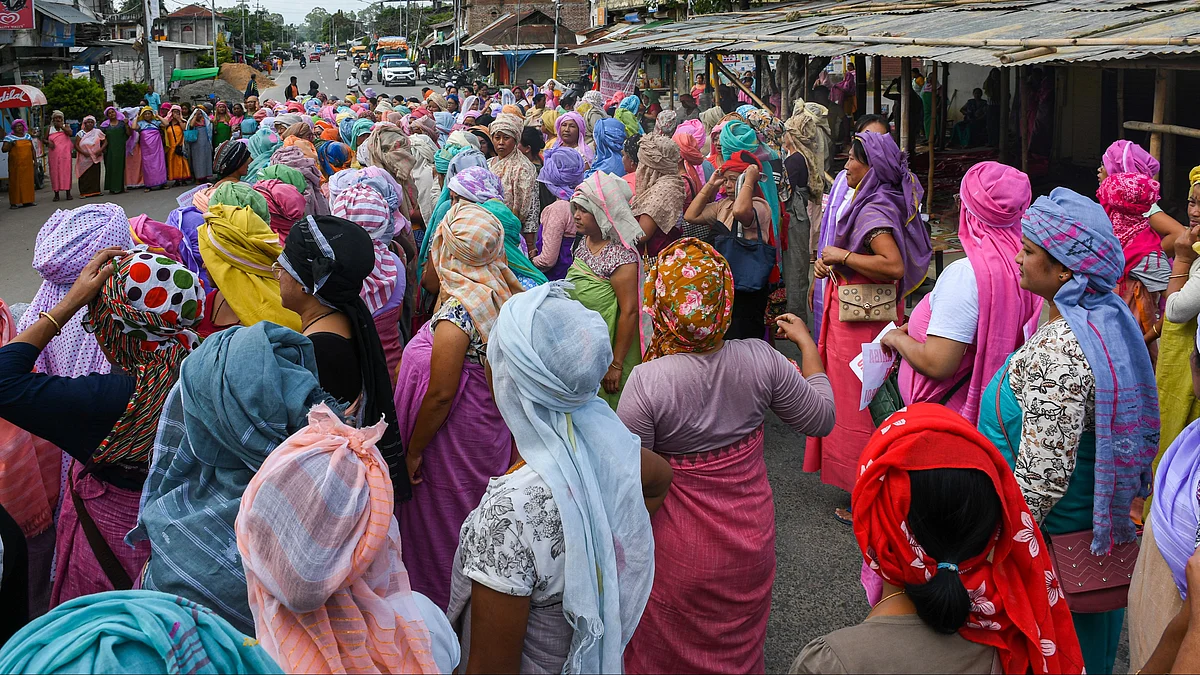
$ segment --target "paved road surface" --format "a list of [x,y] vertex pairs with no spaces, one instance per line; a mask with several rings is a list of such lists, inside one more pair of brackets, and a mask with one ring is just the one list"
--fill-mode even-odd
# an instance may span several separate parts
[[[805,440],[769,414],[766,423],[766,460],[776,511],[778,567],[766,647],[767,672],[784,672],[801,648],[811,639],[862,620],[868,612],[859,579],[861,560],[850,528],[833,519],[834,508],[847,506],[849,496],[837,489],[822,484],[816,475],[801,472]],[[49,189],[37,193],[38,206],[9,212],[6,192],[0,192],[0,296],[9,302],[27,302],[34,296],[41,278],[29,267],[37,231],[57,206],[77,206],[83,203],[78,198],[66,204],[52,204]],[[341,71],[343,82],[335,84],[332,59],[301,70],[295,61],[289,63],[278,80],[280,87],[263,92],[264,97],[279,97],[290,76],[295,74],[303,92],[312,78],[327,93],[345,95],[345,66]],[[108,199],[122,205],[131,217],[144,212],[161,221],[175,205],[175,198],[184,189],[170,189],[147,194],[140,190]],[[416,87],[389,87],[387,94],[419,95],[421,83]],[[1117,672],[1124,672],[1128,649],[1123,645],[1118,655]],[[788,344],[782,351],[796,359],[799,355]],[[375,85],[377,93],[386,90]]]

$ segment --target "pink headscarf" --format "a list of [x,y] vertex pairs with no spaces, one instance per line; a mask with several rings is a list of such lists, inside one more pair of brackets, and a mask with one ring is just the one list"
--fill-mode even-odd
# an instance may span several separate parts
[[1102,164],[1105,170],[1110,176],[1119,173],[1138,173],[1152,178],[1159,172],[1160,164],[1151,154],[1140,146],[1127,140],[1118,140],[1111,144],[1102,157]]
[[384,422],[358,430],[345,424],[322,402],[308,413],[309,424],[271,452],[245,489],[235,526],[237,545],[245,569],[249,602],[255,619],[255,636],[286,672],[336,672],[435,673],[430,634],[417,606],[401,556],[401,539],[393,515],[393,490],[386,466],[376,444],[384,433]]
[[[698,167],[702,165],[704,158],[695,138],[687,131],[678,128],[672,139],[680,149],[681,158],[684,164],[683,176],[691,186],[693,196],[698,194],[705,182],[700,175]],[[703,134],[703,124],[700,130]]]
[[291,228],[305,215],[306,205],[305,197],[301,193],[294,185],[277,179],[260,180],[252,187],[266,199],[270,218],[269,227],[278,235],[280,246],[284,245]]
[[[953,396],[946,405],[977,424],[982,393],[1007,358],[1035,330],[1043,299],[1019,287],[1019,270],[1014,258],[1021,246],[1021,218],[1031,202],[1031,190],[1028,176],[1017,169],[991,161],[975,164],[962,179],[959,230],[962,244],[975,276],[978,291],[979,313],[975,342],[968,349],[954,375],[946,380],[932,380],[919,374],[906,362],[902,362],[899,377],[901,393],[906,403],[937,402],[964,377],[969,377],[969,384]],[[909,321],[909,334],[921,342],[925,341],[930,315],[929,295],[914,310]]]
[[1121,243],[1125,258],[1125,268],[1122,279],[1146,256],[1161,249],[1161,238],[1149,225],[1149,218],[1144,215],[1159,198],[1160,184],[1146,173],[1110,173],[1098,188],[1097,197],[1113,225],[1113,231]]
[[691,136],[695,140],[696,146],[699,150],[703,151],[707,137],[706,130],[703,122],[697,119],[692,119],[679,123],[674,134],[685,133]]
[[150,252],[160,254],[182,263],[182,257],[180,251],[183,235],[182,231],[165,223],[150,219],[145,213],[130,219],[131,230],[135,244],[145,244]]
[[373,271],[364,281],[360,295],[372,314],[383,308],[389,301],[399,282],[399,275],[395,257],[387,247],[395,230],[388,203],[374,188],[360,183],[341,191],[331,200],[331,215],[349,220],[361,226],[371,236],[374,248],[375,264]]

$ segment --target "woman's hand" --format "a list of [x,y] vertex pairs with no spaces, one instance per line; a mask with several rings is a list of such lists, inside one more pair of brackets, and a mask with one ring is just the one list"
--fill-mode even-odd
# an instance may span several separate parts
[[56,147],[54,142],[51,140],[47,139],[46,143],[49,149],[53,149]]
[[880,344],[886,348],[896,350],[897,343],[907,336],[908,324],[904,325],[890,331],[883,336],[880,340]]
[[842,248],[833,246],[826,246],[822,251],[820,259],[827,267],[831,267],[836,264],[842,264],[847,257],[848,251]]
[[715,188],[720,186],[724,179],[724,170],[720,168],[716,168],[705,185]]
[[424,481],[420,473],[423,460],[423,453],[414,453],[410,451],[405,456],[405,461],[411,485],[417,485]]
[[831,273],[831,268],[823,262],[819,256],[814,263],[814,274],[815,278],[822,279],[829,277]]
[[750,164],[744,172],[746,183],[752,185],[758,181],[761,173],[758,167]]
[[615,394],[619,391],[621,377],[623,373],[623,368],[619,366],[611,365],[610,366],[602,380],[602,386],[605,391],[610,394]]
[[90,302],[98,295],[104,284],[116,271],[115,259],[128,254],[119,247],[108,247],[97,252],[93,259],[87,263],[59,305],[71,315]]
[[1200,240],[1200,224],[1186,229],[1183,235],[1177,237],[1174,243],[1175,258],[1187,261],[1194,261],[1197,257],[1197,252],[1191,247]]
[[777,336],[788,340],[798,345],[812,343],[813,341],[805,323],[795,315],[790,313],[786,313],[776,318]]

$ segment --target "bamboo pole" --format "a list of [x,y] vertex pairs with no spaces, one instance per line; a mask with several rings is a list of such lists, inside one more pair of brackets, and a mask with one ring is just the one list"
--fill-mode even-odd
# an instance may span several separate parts
[[935,136],[937,136],[939,113],[939,107],[938,66],[936,62],[930,61],[930,66],[928,78],[932,88],[932,107],[929,130],[927,134],[928,148],[928,166],[925,209],[926,214],[932,213],[932,207],[934,188]]
[[1057,47],[1046,47],[1037,47],[1030,49],[1024,49],[1010,53],[1004,53],[999,55],[1000,63],[1009,64],[1049,55],[1057,53]]
[[872,94],[874,106],[874,114],[882,114],[882,57],[873,55],[871,68],[872,86]]
[[1124,93],[1125,87],[1125,72],[1123,68],[1117,68],[1117,83],[1116,104],[1118,127],[1118,133],[1119,139],[1125,139],[1125,97]]
[[1008,163],[1009,128],[1011,103],[1010,88],[1010,77],[1011,73],[1007,70],[1000,70],[1000,118],[999,141],[999,162]]
[[713,62],[718,70],[731,80],[736,87],[745,93],[756,103],[758,107],[765,109],[769,109],[767,105],[748,87],[720,61],[718,60]]
[[949,63],[943,63],[939,83],[943,94],[937,99],[941,102],[938,108],[941,127],[938,131],[938,150],[944,150],[947,143],[947,136],[946,131],[948,116],[949,70]]
[[1027,97],[1030,93],[1024,83],[1029,69],[1024,66],[1018,66],[1017,82],[1019,95],[1018,104],[1021,158],[1021,170],[1028,174],[1028,165],[1030,138],[1030,132],[1027,115],[1025,110],[1027,103]]
[[1136,121],[1124,121],[1123,128],[1132,130],[1155,133],[1168,134],[1193,138],[1200,138],[1200,129],[1198,129],[1171,124],[1158,124],[1150,122]]
[[713,92],[714,106],[720,108],[720,93],[719,78],[714,67],[714,62],[718,56],[711,53],[706,53],[706,69],[708,82],[713,88]]
[[901,58],[900,95],[900,114],[897,118],[899,122],[899,147],[902,152],[907,152],[909,148],[910,136],[910,123],[909,119],[911,114],[912,78],[911,72],[912,66],[912,59],[908,57]]
[[791,117],[793,101],[790,95],[791,87],[791,73],[790,62],[792,54],[781,54],[777,65],[780,91],[780,118],[785,120]]
[[[1166,106],[1168,89],[1166,71],[1158,68],[1155,73],[1155,92],[1152,117],[1152,123],[1156,125],[1162,125],[1165,120]],[[1149,152],[1152,156],[1161,163],[1162,153],[1162,144],[1163,136],[1161,131],[1151,131]]]

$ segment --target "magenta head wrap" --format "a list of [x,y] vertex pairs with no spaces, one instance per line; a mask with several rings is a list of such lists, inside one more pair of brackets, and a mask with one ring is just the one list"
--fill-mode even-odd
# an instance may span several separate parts
[[675,136],[682,132],[686,133],[694,138],[698,148],[703,149],[707,140],[706,136],[704,123],[697,119],[691,119],[678,124],[676,128]]
[[281,247],[286,241],[286,237],[295,223],[304,217],[306,208],[306,199],[295,185],[276,179],[260,180],[252,187],[266,199],[269,213],[269,226],[279,237]]
[[1118,140],[1111,144],[1102,157],[1102,164],[1106,172],[1110,175],[1118,173],[1139,173],[1152,178],[1159,172],[1160,164],[1151,154],[1140,146],[1127,140]]
[[579,131],[578,138],[576,144],[582,144],[583,138],[586,131],[586,124],[583,117],[575,111],[572,111],[559,116],[555,122],[555,129],[556,135],[562,142],[561,128],[564,121],[569,120],[574,121]]

